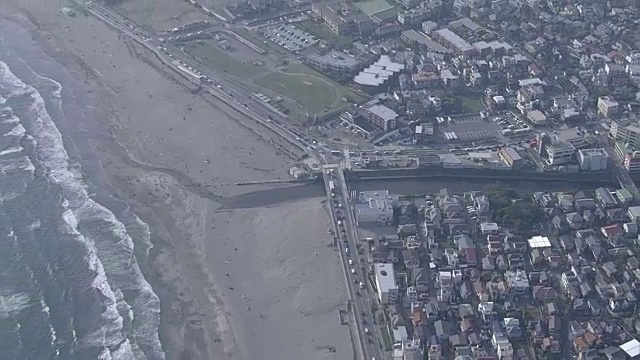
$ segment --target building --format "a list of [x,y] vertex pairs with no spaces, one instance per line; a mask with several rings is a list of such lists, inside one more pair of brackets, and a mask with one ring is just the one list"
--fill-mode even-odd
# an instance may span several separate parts
[[393,130],[396,128],[399,115],[393,110],[384,105],[377,104],[370,107],[362,113],[367,122],[374,128],[381,131],[388,132]]
[[598,98],[597,105],[598,110],[598,114],[605,117],[610,117],[616,114],[619,108],[619,104],[612,98],[608,96],[603,96]]
[[515,169],[520,168],[524,165],[524,160],[519,154],[513,147],[504,147],[499,150],[498,155],[503,162],[508,166]]
[[387,305],[388,304],[392,304],[397,302],[398,298],[399,289],[396,283],[393,264],[389,263],[374,263],[375,279],[378,298],[381,304]]
[[306,56],[305,61],[307,64],[324,74],[336,79],[343,80],[347,80],[352,78],[366,66],[370,64],[374,59],[372,54],[363,54],[356,57],[352,57],[340,51],[333,50],[324,55],[316,53]]
[[401,25],[410,26],[414,26],[422,23],[430,15],[431,11],[425,8],[419,8],[417,9],[413,9],[405,11],[399,11],[397,14],[397,20]]
[[432,72],[422,72],[420,73],[412,74],[411,77],[414,89],[420,90],[425,88],[436,87],[440,84],[440,77],[436,73]]
[[621,160],[625,169],[629,172],[636,172],[640,171],[640,151],[634,151],[626,144],[622,142],[616,142],[615,149],[614,147],[616,157]]
[[597,148],[593,149],[582,149],[578,150],[578,161],[580,168],[584,171],[605,171],[608,167],[609,161],[609,157],[606,151],[602,148]]
[[485,58],[490,55],[495,58],[499,58],[503,56],[511,55],[513,52],[513,47],[507,43],[498,41],[493,41],[487,42],[483,41],[479,41],[472,45],[475,49],[476,53],[482,57]]
[[617,142],[621,142],[625,144],[629,148],[633,150],[640,150],[640,127],[634,124],[628,125],[623,125],[617,122],[618,121],[613,121],[610,126],[609,137]]
[[458,55],[469,57],[474,56],[475,48],[465,40],[447,28],[443,28],[435,31],[432,34],[434,40],[453,52]]
[[527,112],[527,118],[534,126],[538,126],[543,125],[548,123],[546,116],[540,111],[538,110],[532,110]]
[[388,55],[381,55],[379,59],[356,75],[353,81],[365,89],[371,92],[375,92],[379,91],[393,81],[404,68],[404,64],[396,63],[392,61]]
[[375,24],[371,18],[361,12],[355,7],[345,3],[322,3],[312,2],[312,11],[323,20],[329,29],[338,35],[347,36],[354,34],[365,35],[372,33],[375,29]]
[[359,193],[359,204],[355,205],[356,222],[359,224],[368,223],[389,224],[393,219],[393,203],[398,200],[398,195],[394,196],[390,195],[388,190],[382,191],[364,191]]
[[417,47],[425,51],[429,52],[442,53],[440,54],[451,53],[448,49],[436,42],[424,33],[411,29],[410,30],[406,30],[401,33],[401,39],[411,47]]
[[607,63],[605,66],[605,71],[609,85],[616,86],[622,86],[627,84],[628,80],[628,75],[624,66],[612,63]]
[[424,22],[423,22],[421,26],[422,31],[426,34],[430,34],[439,27],[437,23],[433,21],[429,20]]
[[546,145],[545,149],[546,155],[546,160],[549,165],[561,165],[566,164],[572,161],[576,150],[572,145],[567,142],[561,141],[557,141]]
[[529,239],[528,240],[528,244],[530,249],[537,249],[550,248],[551,246],[550,240],[545,236],[541,236],[537,235],[539,236],[534,236]]

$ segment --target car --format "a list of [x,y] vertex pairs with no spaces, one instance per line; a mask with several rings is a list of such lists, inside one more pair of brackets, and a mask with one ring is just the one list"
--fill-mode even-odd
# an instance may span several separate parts
[[355,274],[355,269],[351,268],[351,273],[354,274]]
[[368,328],[365,328],[364,330],[366,334],[370,334],[370,332]]
[[353,260],[351,259],[348,260],[349,265],[353,265]]
[[364,285],[362,281],[361,283],[360,281],[359,286],[361,289],[364,289]]

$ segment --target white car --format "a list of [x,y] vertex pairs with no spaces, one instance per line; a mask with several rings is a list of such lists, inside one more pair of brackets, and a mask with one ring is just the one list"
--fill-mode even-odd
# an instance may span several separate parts
[[351,271],[352,274],[355,274],[355,269],[352,268]]
[[351,259],[348,260],[349,265],[353,265],[353,260]]

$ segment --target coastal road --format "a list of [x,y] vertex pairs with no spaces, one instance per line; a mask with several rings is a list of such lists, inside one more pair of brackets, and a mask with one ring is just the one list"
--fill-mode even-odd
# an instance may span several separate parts
[[[239,86],[215,71],[204,67],[179,49],[169,44],[163,44],[156,35],[140,27],[109,8],[93,3],[88,3],[85,8],[92,15],[144,46],[151,51],[168,66],[172,66],[176,72],[182,74],[193,82],[199,84],[202,90],[212,95],[236,110],[276,133],[293,145],[299,148],[320,164],[324,162],[323,155],[313,149],[312,144],[302,140],[302,136],[286,124],[286,116],[255,98],[253,93],[248,93],[243,87]],[[196,69],[202,75],[209,79],[212,84],[200,83],[200,79],[189,75],[182,69]],[[162,47],[166,51],[159,51]]]
[[357,250],[358,240],[357,228],[349,205],[349,193],[342,169],[337,165],[324,165],[323,170],[323,175],[330,205],[332,221],[334,225],[334,234],[337,240],[341,261],[345,275],[351,314],[355,322],[353,326],[355,334],[355,345],[360,348],[360,354],[364,360],[377,359],[384,359],[380,345],[378,333],[379,325],[377,325],[371,309],[375,301],[375,292],[368,280],[367,263],[361,260]]

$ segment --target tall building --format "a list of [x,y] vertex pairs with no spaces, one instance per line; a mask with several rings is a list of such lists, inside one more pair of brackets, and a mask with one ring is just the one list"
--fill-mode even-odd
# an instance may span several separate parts
[[542,157],[546,157],[546,147],[549,143],[550,145],[550,140],[549,136],[545,133],[540,133],[536,135],[537,142],[537,146],[536,150],[538,154]]
[[610,117],[614,115],[618,112],[619,106],[618,102],[617,102],[612,98],[608,96],[604,96],[598,98],[597,104],[598,114],[606,117]]
[[616,142],[615,149],[614,147],[616,157],[618,157],[622,162],[625,169],[629,172],[636,172],[640,171],[640,151],[634,151],[629,147],[625,144],[621,142]]
[[640,150],[640,128],[636,125],[624,125],[616,121],[613,121],[610,127],[609,136],[612,139],[617,142],[620,142],[626,145],[633,150]]
[[578,150],[578,161],[580,168],[584,171],[605,171],[608,167],[609,161],[609,157],[607,153],[604,149],[600,148],[594,149],[584,149]]

